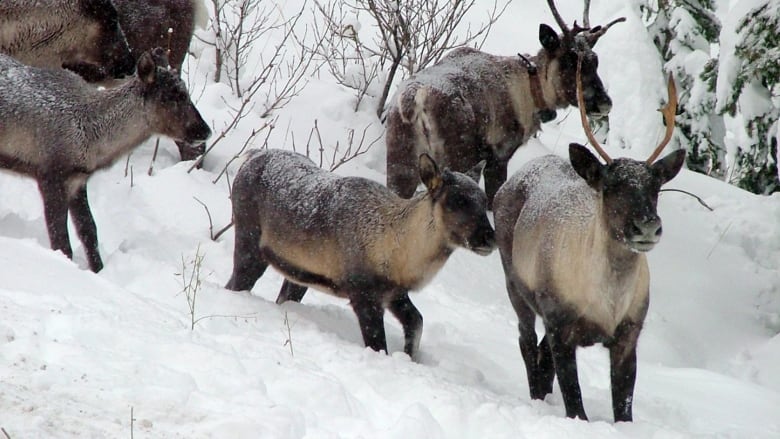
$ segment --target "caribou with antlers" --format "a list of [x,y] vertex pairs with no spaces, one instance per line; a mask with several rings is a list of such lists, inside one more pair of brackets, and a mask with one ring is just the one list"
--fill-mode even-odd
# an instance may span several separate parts
[[[610,111],[612,103],[597,73],[598,59],[592,48],[613,24],[626,20],[621,17],[604,26],[581,27],[576,23],[569,29],[551,0],[547,2],[563,34],[559,36],[549,25],[540,25],[539,38],[542,48],[536,56],[496,56],[465,47],[454,50],[435,65],[423,70],[401,85],[388,111],[386,136],[387,150],[387,185],[404,198],[411,197],[420,182],[417,172],[417,157],[424,152],[431,154],[437,161],[457,171],[467,172],[483,159],[487,162],[484,172],[486,193],[490,202],[500,186],[507,178],[507,163],[515,151],[540,129],[541,123],[554,119],[558,109],[577,104],[574,82],[578,57],[583,59],[582,70],[586,112],[594,116],[604,116]],[[583,18],[589,22],[587,8]],[[471,175],[477,181],[479,175]]]
[[[602,163],[582,145],[573,143],[569,146],[570,163],[557,156],[544,156],[530,162],[500,188],[494,199],[496,234],[510,299],[519,320],[519,345],[526,366],[531,398],[542,399],[551,392],[554,378],[557,374],[567,416],[586,419],[577,373],[575,347],[603,343],[610,352],[612,402],[615,421],[631,421],[636,368],[636,345],[649,304],[649,269],[645,254],[659,242],[662,233],[661,220],[656,211],[660,187],[679,173],[686,151],[679,150],[655,161],[672,137],[677,100],[674,83],[670,75],[668,86],[669,101],[663,112],[666,124],[666,136],[646,161],[609,157],[593,136],[583,109],[583,88],[579,75],[576,82],[582,124],[588,139],[607,164]],[[537,314],[542,318],[546,334],[538,345],[535,324]]]

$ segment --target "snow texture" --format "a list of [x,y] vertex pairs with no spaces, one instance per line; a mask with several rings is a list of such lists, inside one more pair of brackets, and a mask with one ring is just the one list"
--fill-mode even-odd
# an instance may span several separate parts
[[[302,303],[273,304],[282,278],[270,270],[248,295],[222,289],[232,270],[233,234],[228,232],[216,242],[209,240],[207,215],[193,196],[207,205],[216,228],[230,221],[230,203],[224,178],[212,184],[226,162],[241,148],[246,134],[263,123],[254,113],[205,160],[204,169],[187,173],[190,163],[177,164],[178,153],[172,141],[162,140],[153,176],[146,175],[155,142],[148,142],[131,156],[126,177],[123,161],[93,175],[88,186],[106,268],[97,275],[88,271],[82,249],[74,248],[74,262],[50,250],[35,183],[2,171],[0,180],[0,426],[13,438],[142,438],[378,438],[383,439],[536,438],[780,438],[780,195],[759,197],[685,169],[666,186],[695,192],[715,210],[711,212],[683,193],[661,193],[658,212],[664,221],[664,238],[648,256],[652,276],[649,313],[639,343],[633,423],[613,424],[607,351],[597,346],[578,350],[579,375],[590,423],[566,418],[558,386],[545,401],[531,401],[517,341],[517,321],[506,294],[498,252],[485,257],[457,250],[430,284],[412,299],[426,319],[419,364],[402,355],[403,335],[395,319],[386,319],[390,356],[364,349],[354,313],[346,302],[323,294],[308,294]],[[648,156],[664,128],[655,110],[666,95],[660,64],[638,18],[624,2],[592,2],[591,23],[602,23],[624,14],[629,19],[609,31],[595,48],[600,57],[600,71],[613,98],[612,133],[605,147],[612,156]],[[324,74],[315,78],[281,113],[268,143],[275,147],[301,150],[316,118],[323,140],[325,166],[350,127],[372,139],[382,134],[370,101],[357,114],[351,110],[352,96]],[[536,51],[538,22],[554,23],[543,2],[512,2],[483,49],[501,55]],[[213,48],[195,42],[193,52],[201,56],[184,62],[194,99],[205,118],[220,130],[237,102],[225,84],[211,84]],[[578,119],[564,112],[514,155],[510,174],[534,157],[551,153],[564,156],[568,142],[585,140]],[[199,246],[204,259],[195,316],[205,318],[189,331],[190,316],[181,285],[182,258],[188,268]],[[384,181],[384,148],[381,142],[365,154],[339,168],[338,173]],[[581,1],[558,0],[559,10],[569,23],[581,15]],[[301,6],[295,2],[279,2],[288,14]],[[476,8],[487,8],[491,1],[479,0]]]

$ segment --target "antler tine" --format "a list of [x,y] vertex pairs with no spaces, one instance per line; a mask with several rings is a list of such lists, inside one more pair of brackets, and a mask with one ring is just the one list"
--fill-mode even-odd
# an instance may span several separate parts
[[617,23],[626,21],[626,17],[620,17],[615,19],[606,25],[602,26],[598,26],[594,27],[588,36],[589,41],[591,41],[591,45],[595,44],[596,41],[608,31],[610,27]]
[[666,131],[663,139],[651,155],[646,161],[648,164],[652,164],[672,138],[675,126],[675,118],[677,106],[677,97],[676,86],[672,75],[670,71],[668,82],[668,101],[665,107],[659,110],[663,114],[666,126]]
[[546,0],[556,21],[561,28],[564,35],[566,36],[570,34],[570,31],[564,20],[563,20],[553,2],[553,0]]
[[608,164],[612,163],[612,160],[599,144],[596,139],[590,127],[586,114],[585,105],[582,88],[581,71],[582,58],[581,55],[578,59],[576,81],[577,100],[581,118],[581,122],[587,138],[593,147],[605,161]]
[[576,20],[575,20],[572,27],[569,35],[572,37],[582,32],[585,32],[591,30],[587,27],[582,27],[578,24]]
[[584,28],[588,28],[590,27],[589,16],[590,4],[590,0],[584,0],[583,21],[583,26]]

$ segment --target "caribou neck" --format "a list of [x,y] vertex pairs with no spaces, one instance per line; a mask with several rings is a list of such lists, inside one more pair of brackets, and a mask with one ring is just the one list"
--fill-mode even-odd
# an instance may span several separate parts
[[425,285],[441,267],[454,249],[445,235],[444,228],[437,216],[436,209],[440,208],[431,199],[431,195],[426,192],[407,200],[399,198],[398,209],[393,218],[393,225],[392,242],[388,247],[390,260],[393,265],[406,268],[400,271],[406,278],[397,280],[400,284],[412,289],[418,289]]
[[564,95],[561,87],[555,82],[556,73],[551,71],[551,65],[549,57],[545,53],[541,53],[532,58],[537,66],[540,85],[545,106],[543,109],[551,111],[568,107],[569,103]]
[[120,156],[128,152],[147,139],[153,134],[145,108],[142,93],[142,84],[135,78],[119,86],[95,92],[84,108],[84,112],[88,115],[84,128],[88,142],[95,145],[96,156],[95,161],[96,168],[101,168],[109,165]]
[[520,65],[526,70],[529,88],[529,93],[532,98],[535,109],[536,108],[537,112],[549,110],[554,110],[551,107],[550,109],[544,96],[544,90],[537,60],[541,57],[538,56],[534,57],[529,57],[522,54],[518,54]]

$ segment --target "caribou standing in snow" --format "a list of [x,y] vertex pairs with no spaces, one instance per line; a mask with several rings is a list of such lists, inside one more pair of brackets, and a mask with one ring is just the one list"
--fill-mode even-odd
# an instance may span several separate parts
[[420,181],[416,173],[416,158],[423,152],[427,152],[439,162],[456,171],[465,172],[482,160],[487,161],[484,171],[486,193],[491,204],[495,193],[507,177],[507,163],[515,151],[540,129],[541,123],[555,118],[555,110],[577,104],[574,82],[578,57],[583,59],[582,69],[586,111],[593,116],[604,116],[610,111],[612,103],[597,73],[598,59],[592,48],[612,25],[626,19],[619,18],[606,25],[588,29],[575,24],[570,30],[551,1],[547,2],[563,33],[560,37],[552,28],[544,24],[540,25],[539,38],[542,48],[535,57],[507,57],[488,54],[471,48],[455,49],[436,64],[421,71],[401,85],[390,105],[386,125],[387,163],[387,183],[389,188],[404,198],[411,197]]
[[153,53],[147,52],[138,57],[137,76],[115,88],[99,91],[74,73],[60,69],[45,69],[27,66],[6,55],[0,55],[0,167],[35,178],[43,200],[45,219],[52,248],[72,258],[72,251],[68,236],[67,217],[70,210],[77,233],[85,249],[90,270],[97,272],[104,266],[98,250],[97,230],[88,204],[86,182],[91,174],[110,165],[154,134],[160,134],[192,143],[204,142],[212,132],[192,103],[182,80],[167,68],[167,60],[161,48]]
[[91,81],[107,78],[121,77],[132,73],[135,65],[126,40],[120,27],[117,12],[110,0],[1,0],[0,5],[0,53],[7,54],[26,64],[38,67],[57,68],[63,67],[74,71]]
[[[609,350],[614,421],[631,421],[636,368],[636,345],[648,309],[650,274],[645,254],[659,242],[662,233],[661,220],[656,211],[658,195],[662,185],[677,175],[684,161],[685,151],[679,150],[655,161],[672,136],[677,99],[671,75],[669,81],[669,102],[663,110],[667,134],[650,157],[644,162],[625,158],[611,159],[596,141],[589,127],[582,104],[582,86],[578,76],[577,84],[582,124],[589,141],[607,163],[603,164],[583,146],[572,142],[569,147],[570,163],[553,154],[531,161],[500,188],[494,202],[497,240],[505,275],[508,294],[519,320],[519,345],[526,366],[531,398],[542,399],[552,391],[554,376],[558,378],[567,416],[586,419],[577,373],[575,347],[603,343]],[[546,334],[538,346],[535,324],[537,314],[542,320]]]
[[[128,44],[134,57],[138,56],[146,51],[159,47],[166,48],[171,69],[179,73],[189,48],[190,42],[196,25],[205,28],[208,15],[202,0],[113,0],[119,16],[119,21],[127,39]],[[180,141],[176,142],[182,160],[192,160],[205,153],[205,143],[197,143],[193,145]]]
[[310,286],[349,300],[358,320],[366,347],[387,352],[383,318],[385,307],[402,323],[405,338],[404,351],[414,359],[422,332],[422,316],[410,300],[407,291],[421,289],[438,271],[456,248],[463,247],[481,255],[489,254],[495,247],[494,231],[486,215],[486,195],[472,179],[463,174],[439,169],[433,159],[424,154],[419,159],[419,175],[428,190],[409,200],[400,198],[385,187],[368,179],[353,177],[340,177],[319,168],[305,156],[282,150],[254,151],[239,170],[233,183],[232,202],[235,231],[234,265],[232,275],[225,288],[232,290],[250,290],[270,264],[286,277],[277,301],[300,301]]

